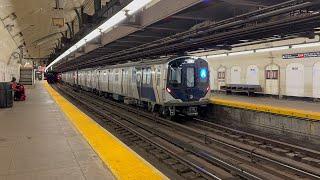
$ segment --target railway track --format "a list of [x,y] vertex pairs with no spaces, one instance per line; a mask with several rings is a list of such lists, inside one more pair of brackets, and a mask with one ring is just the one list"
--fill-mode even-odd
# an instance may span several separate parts
[[146,147],[144,149],[175,170],[182,177],[188,179],[221,179],[232,178],[255,179],[297,179],[301,178],[312,179],[320,179],[320,170],[316,160],[319,156],[319,152],[299,147],[227,128],[198,119],[187,121],[181,124],[157,117],[145,111],[106,99],[87,92],[77,93],[63,86],[59,85],[59,90],[63,92],[88,108],[101,118],[106,120],[119,133],[132,142]]

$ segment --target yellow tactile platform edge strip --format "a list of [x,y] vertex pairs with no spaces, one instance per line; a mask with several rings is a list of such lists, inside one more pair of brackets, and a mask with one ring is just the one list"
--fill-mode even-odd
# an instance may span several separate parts
[[251,110],[276,114],[287,116],[302,118],[310,120],[315,120],[319,121],[320,119],[320,113],[316,112],[309,111],[305,111],[296,109],[287,108],[279,107],[264,105],[262,105],[250,103],[235,101],[228,100],[216,98],[211,98],[211,103],[214,104],[243,109]]
[[135,179],[139,180],[144,179],[169,179],[146,161],[123,143],[109,132],[104,129],[98,124],[84,113],[63,97],[57,92],[49,85],[46,82],[44,85],[48,92],[68,118],[74,125],[95,151],[106,165],[112,172],[117,179]]

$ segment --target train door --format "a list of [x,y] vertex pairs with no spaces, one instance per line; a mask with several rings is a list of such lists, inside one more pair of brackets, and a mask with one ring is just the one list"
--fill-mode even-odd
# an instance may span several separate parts
[[271,64],[266,67],[265,74],[266,81],[265,92],[267,94],[275,95],[279,95],[279,81],[280,75],[279,66],[275,65],[276,64]]
[[105,81],[104,83],[105,70],[100,70],[99,72],[99,76],[98,80],[99,84],[99,91],[105,91]]
[[319,62],[315,64],[313,68],[313,97],[318,98],[320,98],[320,62]]
[[107,78],[106,76],[107,81],[106,79],[107,83],[107,90],[108,92],[112,92],[111,87],[110,83],[111,85],[110,79],[111,81],[112,73],[110,69],[109,69],[107,73]]
[[143,79],[142,74],[142,70],[141,68],[137,68],[136,71],[136,75],[137,87],[139,99],[141,99],[141,95],[142,83]]
[[119,71],[120,70],[117,69],[113,70],[113,74],[114,78],[113,76],[114,82],[112,82],[113,86],[112,84],[113,88],[113,92],[115,93],[119,92],[117,91],[118,89],[118,85],[119,81],[118,83],[119,79]]
[[103,75],[102,81],[103,83],[103,91],[108,92],[109,92],[108,86],[108,82],[109,70],[104,70]]
[[78,85],[78,70],[77,70],[73,72],[73,81],[75,85]]
[[163,98],[163,92],[161,76],[162,74],[161,69],[162,71],[161,65],[157,66],[156,65],[155,74],[155,83],[157,98],[160,103]]
[[101,91],[102,90],[100,78],[102,75],[102,71],[100,70],[98,70],[97,77],[96,76],[97,86],[97,90]]
[[123,95],[127,95],[128,93],[128,70],[126,69],[122,69],[122,80],[121,84],[122,82],[121,88],[122,86],[122,91],[121,91]]
[[120,84],[121,88],[121,94],[125,94],[125,86],[124,88],[125,84],[125,77],[126,79],[125,74],[125,70],[123,69],[121,69],[121,76],[122,76]]
[[248,65],[246,77],[247,84],[252,85],[257,85],[261,84],[259,82],[259,68],[255,65],[250,65],[249,67]]
[[286,69],[286,95],[291,96],[304,96],[304,67],[302,64],[296,63],[291,63],[293,64],[289,64]]
[[218,90],[220,90],[221,86],[225,86],[226,84],[226,69],[225,67],[221,67],[218,69],[217,80],[218,85],[217,86]]
[[235,66],[231,68],[231,76],[230,76],[231,78],[230,83],[233,84],[241,84],[241,67]]
[[152,79],[151,67],[146,67],[148,68],[143,68],[142,71],[143,76],[142,77],[142,81],[141,96],[143,99],[155,102],[156,100],[155,95],[152,84],[153,84]]
[[147,90],[146,92],[147,84],[147,68],[143,68],[142,71],[142,78],[141,89],[141,93],[140,91],[141,98],[146,98],[146,96]]
[[117,71],[116,69],[116,80],[117,78],[116,83],[117,81],[116,90],[117,94],[122,94],[122,85],[121,87],[122,83],[122,69],[118,69]]
[[131,82],[129,83],[130,85],[130,92],[129,90],[130,97],[137,98],[139,98],[139,93],[137,87],[137,70],[134,66],[132,69],[131,67]]

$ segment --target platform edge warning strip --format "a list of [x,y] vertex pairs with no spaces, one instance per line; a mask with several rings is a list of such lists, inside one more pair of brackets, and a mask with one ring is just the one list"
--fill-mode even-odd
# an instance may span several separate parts
[[139,180],[144,179],[168,179],[167,177],[123,143],[109,132],[103,128],[88,116],[54,90],[51,86],[46,83],[44,85],[48,92],[68,118],[83,136],[105,164],[112,172],[117,179],[135,179]]
[[317,121],[320,121],[320,113],[316,112],[300,110],[296,109],[286,108],[275,106],[264,105],[237,101],[237,102],[234,101],[217,98],[210,98],[211,103],[213,104],[231,107],[242,109],[250,110],[275,114],[285,116],[300,118]]

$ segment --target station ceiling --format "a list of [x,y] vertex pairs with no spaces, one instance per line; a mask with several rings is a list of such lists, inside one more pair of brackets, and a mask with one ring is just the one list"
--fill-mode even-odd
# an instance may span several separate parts
[[[107,56],[111,54],[132,49],[138,46],[143,46],[149,43],[184,32],[191,29],[211,24],[232,18],[251,12],[269,7],[272,7],[288,1],[284,0],[213,0],[204,0],[199,3],[173,15],[157,22],[147,27],[140,29],[129,35],[105,45],[93,51],[79,57],[73,60],[75,64],[93,59],[93,62],[97,62],[101,60],[101,57]],[[60,66],[66,67],[66,63]],[[230,39],[235,38],[230,35]],[[106,65],[102,63],[96,65]],[[256,37],[251,41],[257,40]],[[73,64],[72,63],[69,63],[68,66]],[[89,66],[83,66],[81,67],[90,67]],[[217,43],[216,45],[213,49],[217,47]],[[221,44],[223,47],[225,44]],[[227,46],[222,48],[228,48]],[[117,63],[116,61],[111,63]],[[279,18],[274,20],[279,20]],[[251,39],[246,39],[250,41]]]
[[[94,58],[115,52],[135,47],[161,39],[194,28],[214,22],[220,22],[223,20],[260,9],[272,6],[288,0],[203,0],[200,3],[159,21],[147,27],[138,30],[134,33],[106,45],[79,58],[79,60],[83,59]],[[67,25],[59,26],[53,25],[53,18],[63,18],[65,23],[73,21],[76,25],[78,23],[74,9],[78,9],[84,5],[86,13],[90,15],[94,14],[93,0],[28,0],[27,3],[20,0],[0,0],[0,17],[3,18],[15,12],[18,29],[17,32],[21,32],[23,36],[23,40],[31,57],[46,57],[52,53],[63,33],[67,32]],[[102,0],[102,4],[106,4],[110,0]],[[57,8],[57,1],[61,2],[60,7],[62,8]]]
[[[77,9],[84,5],[84,12],[90,15],[94,14],[93,0],[17,0],[0,0],[0,18],[4,20],[5,26],[11,26],[9,30],[13,35],[13,36],[20,33],[21,38],[15,43],[20,45],[20,41],[25,43],[28,53],[31,57],[42,58],[47,56],[52,53],[53,49],[57,46],[58,40],[62,37],[61,33],[65,33],[67,31],[67,27],[66,23],[74,21],[75,25],[74,27],[78,27],[78,23],[75,11]],[[53,24],[53,19],[59,19],[61,18],[64,20],[57,23],[62,23],[61,26]],[[110,0],[102,0],[101,3],[106,4]],[[13,13],[16,18],[11,18]],[[4,42],[3,37],[2,40]]]

